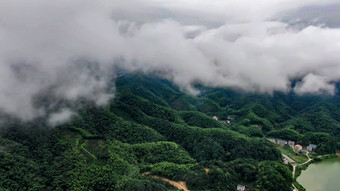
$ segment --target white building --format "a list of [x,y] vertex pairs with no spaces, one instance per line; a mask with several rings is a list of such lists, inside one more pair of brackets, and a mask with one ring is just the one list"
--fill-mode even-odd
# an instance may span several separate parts
[[311,152],[316,149],[317,145],[313,144],[309,144],[309,146],[307,146],[306,150],[307,148],[307,151]]
[[310,152],[314,151],[312,150],[314,149],[310,146],[307,146],[306,150]]
[[237,187],[237,191],[245,191],[245,187],[246,188],[244,185],[238,184]]

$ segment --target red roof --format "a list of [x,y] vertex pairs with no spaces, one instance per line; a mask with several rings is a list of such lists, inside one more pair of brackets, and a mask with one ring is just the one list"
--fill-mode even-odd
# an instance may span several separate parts
[[297,147],[301,147],[302,149],[302,146],[300,145],[294,145]]

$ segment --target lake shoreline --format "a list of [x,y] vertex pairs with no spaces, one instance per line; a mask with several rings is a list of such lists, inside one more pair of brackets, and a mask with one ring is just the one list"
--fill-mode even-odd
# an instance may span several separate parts
[[[329,185],[323,185],[322,182],[320,184],[320,179],[315,176],[315,174],[318,174],[322,172],[324,172],[324,177],[327,177],[329,172],[329,177],[335,176],[331,173],[338,175],[339,171],[335,172],[331,170],[327,171],[327,165],[330,166],[328,165],[338,164],[339,168],[340,167],[339,163],[340,161],[339,154],[340,154],[337,150],[337,153],[333,155],[329,155],[324,157],[317,158],[304,165],[300,166],[297,170],[298,171],[296,175],[295,179],[298,184],[302,186],[302,188],[300,187],[299,191],[306,190],[306,186],[314,185],[313,189],[314,188],[319,189],[314,191],[321,191],[326,190],[328,189],[323,189],[323,187],[327,187]],[[302,183],[300,177],[303,173],[303,171],[308,171],[306,175],[305,173],[304,176]],[[334,185],[339,186],[336,180],[334,184]],[[312,166],[312,169],[310,169],[310,165],[312,165],[314,164],[317,166]],[[318,166],[321,164],[325,166],[325,167]],[[314,171],[319,172],[315,173]],[[299,177],[300,180],[298,180]],[[317,182],[317,184],[314,183]]]
[[338,154],[331,154],[333,155],[319,156],[317,157],[312,159],[312,160],[302,165],[296,167],[296,172],[294,177],[292,177],[296,179],[300,176],[302,171],[306,170],[310,164],[322,162],[322,161],[331,159],[340,158]]

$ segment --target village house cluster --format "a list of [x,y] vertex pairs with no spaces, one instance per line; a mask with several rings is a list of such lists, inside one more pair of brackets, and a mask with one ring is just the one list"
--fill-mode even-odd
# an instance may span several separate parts
[[315,144],[309,144],[304,150],[303,146],[299,145],[300,144],[295,144],[295,142],[293,141],[289,141],[281,139],[275,138],[270,138],[270,140],[278,144],[283,145],[288,145],[293,148],[297,151],[305,152],[303,151],[313,152],[317,147],[317,145]]

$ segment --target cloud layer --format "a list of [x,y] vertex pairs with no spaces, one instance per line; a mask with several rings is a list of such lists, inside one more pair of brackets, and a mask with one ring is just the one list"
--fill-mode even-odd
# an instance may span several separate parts
[[[75,101],[80,98],[86,98],[94,101],[98,104],[105,104],[113,95],[109,91],[109,82],[115,69],[156,75],[171,80],[184,90],[194,94],[199,92],[192,87],[197,83],[213,87],[230,87],[247,91],[270,93],[274,91],[291,92],[291,80],[303,79],[293,90],[299,94],[312,93],[334,93],[334,82],[339,81],[340,61],[340,29],[315,26],[307,26],[301,29],[297,29],[284,22],[280,22],[276,15],[284,15],[307,6],[324,7],[337,2],[333,0],[321,1],[313,0],[302,0],[297,2],[292,0],[263,0],[259,1],[243,0],[232,0],[228,1],[216,0],[207,1],[199,0],[143,0],[111,1],[68,0],[54,1],[33,0],[29,2],[22,0],[0,0],[0,107],[3,112],[16,115],[23,119],[31,119],[38,116],[50,115],[52,122],[63,120],[72,113],[68,108],[61,108],[54,114],[48,111],[53,110],[60,100]],[[40,97],[47,95],[56,99],[42,108]],[[308,18],[314,19],[309,14]]]

